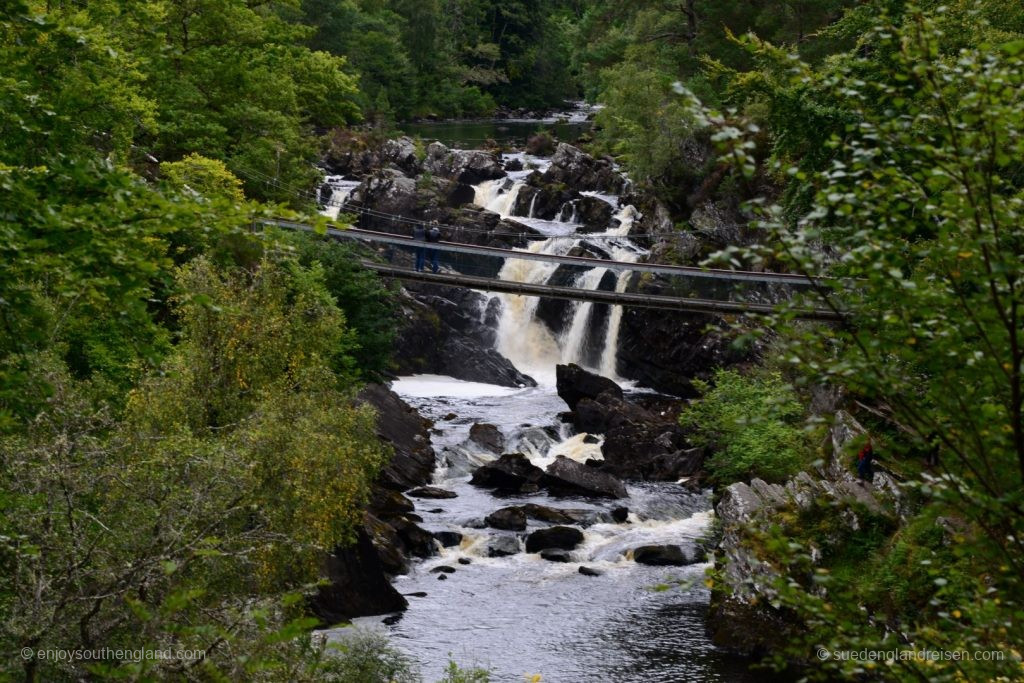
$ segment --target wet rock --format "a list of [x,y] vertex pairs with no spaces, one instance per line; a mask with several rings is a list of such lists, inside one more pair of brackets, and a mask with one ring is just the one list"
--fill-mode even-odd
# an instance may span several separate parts
[[407,597],[413,597],[422,598],[428,595],[426,591],[419,591],[403,594],[403,595]]
[[433,535],[405,517],[389,520],[390,525],[394,528],[400,541],[400,547],[405,554],[421,558],[428,558],[437,554],[437,545]]
[[414,513],[405,513],[405,518],[413,522],[417,523],[421,523],[425,520],[419,515]]
[[461,533],[453,531],[437,531],[433,533],[434,538],[445,548],[458,546],[462,543],[463,536]]
[[440,565],[431,569],[429,573],[445,573],[449,574],[453,573],[457,570],[453,567],[445,565]]
[[529,503],[520,507],[528,518],[555,524],[573,524],[585,527],[606,520],[607,516],[602,512],[597,510],[554,508],[537,504]]
[[600,198],[587,195],[583,195],[575,203],[576,220],[581,225],[577,228],[577,232],[587,233],[592,232],[604,232],[610,227],[613,211],[612,206]]
[[582,543],[584,536],[580,530],[572,527],[562,526],[555,526],[533,532],[526,537],[526,552],[531,553],[536,553],[546,549],[553,549],[572,550]]
[[413,503],[400,492],[377,485],[372,489],[370,500],[367,506],[375,515],[385,518],[405,515],[412,512],[415,508]]
[[608,392],[620,399],[623,397],[622,389],[612,380],[602,376],[587,371],[576,364],[556,365],[556,383],[558,395],[566,402],[571,410],[576,410],[577,403],[584,398],[595,399],[604,392]]
[[493,154],[476,150],[453,150],[438,142],[432,142],[427,149],[427,156],[423,163],[424,170],[436,176],[472,185],[488,180],[505,177],[506,173],[497,157]]
[[357,399],[374,407],[377,412],[377,435],[392,446],[393,454],[378,476],[378,482],[386,488],[401,491],[426,484],[429,480],[435,465],[435,454],[431,445],[428,430],[430,423],[389,389],[381,384],[369,384],[358,394]]
[[524,169],[523,164],[521,160],[517,158],[513,158],[505,161],[504,166],[506,172],[521,171]]
[[470,558],[465,557],[461,557],[459,558],[458,558],[457,562],[462,565],[467,565],[471,564],[471,562]]
[[512,536],[496,536],[489,540],[487,546],[487,557],[501,557],[514,555],[520,553],[520,545],[518,539]]
[[439,574],[437,578],[439,580],[447,580],[448,578],[449,577],[445,574]]
[[491,452],[499,454],[503,451],[505,443],[504,437],[499,429],[494,424],[480,423],[476,423],[470,428],[469,439],[479,446]]
[[421,164],[418,158],[415,141],[408,137],[404,136],[399,138],[386,141],[380,149],[381,162],[393,164],[409,177],[416,177],[422,170]]
[[406,495],[414,498],[427,499],[449,499],[457,497],[457,493],[447,489],[431,486],[423,486],[407,491]]
[[456,329],[440,317],[434,308],[408,296],[403,301],[397,337],[394,345],[397,374],[435,373],[452,376],[458,379],[515,387],[537,385],[533,379],[521,373],[503,356],[477,339]]
[[508,453],[501,456],[497,461],[482,466],[475,471],[470,481],[471,484],[485,488],[492,488],[504,493],[534,492],[539,489],[539,483],[544,476],[544,471],[532,464],[525,455],[518,453]]
[[629,510],[628,508],[622,506],[614,508],[611,512],[611,516],[614,521],[618,523],[624,523],[628,520]]
[[320,587],[310,601],[311,610],[326,623],[333,624],[357,617],[384,614],[405,609],[408,604],[404,597],[390,584],[370,537],[364,530],[358,530],[355,544],[334,550],[325,560],[325,574],[328,584]]
[[595,444],[600,443],[600,439],[594,435],[587,433],[583,440],[584,444]]
[[403,615],[401,614],[397,614],[386,617],[382,621],[383,624],[389,626],[397,624],[401,619]]
[[[720,318],[710,315],[656,311],[632,307],[624,310],[621,323],[617,360],[620,373],[658,391],[686,398],[698,395],[693,383],[694,379],[709,380],[714,368],[731,366],[743,362],[759,351],[756,346],[749,351],[733,347],[727,324]],[[657,279],[645,280],[634,278],[627,291],[655,295],[668,294],[668,282]],[[719,298],[723,295],[711,291],[697,292],[708,298]]]
[[567,563],[572,561],[571,555],[567,550],[547,549],[539,553],[542,559],[553,562]]
[[615,171],[610,161],[606,159],[596,159],[577,148],[565,143],[560,143],[551,159],[551,165],[544,175],[544,181],[561,183],[580,191],[593,191],[616,194],[625,187],[625,179]]
[[527,525],[527,516],[523,509],[519,507],[507,507],[498,510],[487,516],[485,520],[490,527],[498,529],[517,531],[525,530]]
[[604,573],[603,571],[587,566],[583,566],[581,565],[578,570],[579,573],[586,576],[591,576],[595,577],[603,575]]
[[369,536],[377,553],[380,562],[386,573],[393,575],[406,573],[410,565],[409,560],[405,553],[405,544],[392,524],[388,523],[368,512],[364,516],[364,530]]
[[620,480],[609,474],[586,466],[563,456],[559,456],[546,470],[542,485],[555,495],[578,495],[594,497],[623,498],[627,496],[626,488]]
[[454,413],[448,413],[444,416],[443,416],[442,420],[446,421],[450,421],[454,420],[458,418],[458,415]]
[[684,551],[679,545],[650,545],[639,547],[634,550],[634,561],[639,564],[654,566],[683,566],[700,561]]

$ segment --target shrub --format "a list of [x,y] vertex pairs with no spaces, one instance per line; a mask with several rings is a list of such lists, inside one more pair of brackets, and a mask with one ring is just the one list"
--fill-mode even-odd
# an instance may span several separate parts
[[691,442],[712,449],[713,453],[707,462],[707,468],[714,482],[721,484],[758,477],[771,482],[783,481],[811,460],[812,449],[809,437],[801,427],[803,408],[794,392],[778,373],[765,371],[745,376],[733,370],[720,370],[715,373],[713,387],[702,382],[698,387],[704,395],[684,411],[680,418],[681,425],[692,430]]

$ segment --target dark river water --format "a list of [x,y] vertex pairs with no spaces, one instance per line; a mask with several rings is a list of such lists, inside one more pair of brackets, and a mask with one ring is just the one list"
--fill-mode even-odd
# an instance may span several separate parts
[[595,110],[582,104],[577,109],[542,119],[494,119],[404,123],[398,125],[403,133],[426,140],[437,140],[449,147],[469,149],[480,148],[486,140],[492,140],[503,145],[523,146],[529,136],[539,131],[548,131],[561,141],[573,142],[592,126],[588,118]]
[[[538,673],[544,683],[716,681],[761,681],[765,675],[748,672],[748,663],[714,647],[705,633],[704,622],[709,596],[704,580],[707,563],[681,567],[649,567],[632,562],[630,550],[644,544],[673,543],[690,549],[708,530],[712,517],[709,494],[694,494],[673,483],[630,483],[628,500],[607,503],[539,494],[498,498],[468,483],[468,471],[480,457],[466,442],[470,425],[484,421],[497,425],[508,440],[506,449],[525,453],[541,467],[560,453],[582,461],[601,448],[568,434],[554,416],[565,407],[552,386],[516,390],[432,376],[418,376],[397,381],[393,388],[427,417],[436,421],[433,442],[440,460],[434,483],[459,493],[456,499],[416,501],[427,530],[457,530],[465,536],[460,546],[442,550],[440,556],[416,564],[408,575],[397,577],[395,585],[401,593],[427,592],[425,597],[409,597],[410,607],[394,624],[384,627],[382,618],[358,619],[357,627],[385,629],[394,644],[419,663],[425,681],[438,681],[450,658],[463,666],[476,665],[490,669],[493,681],[523,681]],[[557,507],[605,510],[624,504],[632,511],[628,523],[598,523],[584,529],[584,540],[569,563],[554,563],[525,552],[498,558],[487,557],[486,547],[493,537],[518,534],[482,527],[481,518],[498,508],[527,502]],[[443,582],[430,570],[442,564],[457,569]],[[579,566],[599,569],[602,576],[580,575]],[[528,531],[547,525],[531,522]]]

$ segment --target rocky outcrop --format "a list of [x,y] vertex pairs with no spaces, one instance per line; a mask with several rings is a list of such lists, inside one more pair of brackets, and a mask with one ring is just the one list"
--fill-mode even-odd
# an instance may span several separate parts
[[[821,558],[825,548],[841,546],[849,534],[856,532],[865,525],[865,516],[895,522],[901,511],[902,499],[898,486],[891,476],[883,472],[876,473],[874,484],[859,482],[842,462],[849,442],[863,432],[863,428],[847,413],[839,411],[832,427],[832,455],[815,473],[801,472],[783,485],[767,483],[759,479],[731,484],[723,492],[715,510],[723,534],[716,550],[716,567],[723,581],[713,590],[708,622],[709,631],[715,643],[733,650],[750,654],[768,652],[782,645],[801,625],[791,614],[771,606],[776,597],[775,582],[782,578],[773,564],[766,561],[761,554],[762,544],[753,539],[777,523],[783,511],[792,517],[813,509],[816,517],[827,516],[828,524],[817,523],[811,558]],[[832,529],[822,535],[822,529]]]
[[392,455],[379,474],[371,495],[367,512],[354,544],[337,548],[325,558],[324,576],[329,581],[310,601],[311,610],[326,623],[336,623],[356,617],[388,613],[406,608],[406,600],[389,584],[388,575],[407,571],[410,556],[427,557],[437,551],[433,535],[421,528],[411,519],[413,504],[400,491],[427,484],[433,471],[435,458],[428,431],[430,423],[385,386],[371,383],[359,393],[357,399],[374,407],[377,413],[377,436],[391,447]]
[[405,609],[408,604],[405,598],[392,586],[385,573],[384,567],[367,531],[361,529],[357,533],[356,543],[337,549],[325,559],[324,575],[329,584],[321,587],[311,601],[312,612],[326,624],[336,624],[357,617],[384,614]]
[[616,498],[623,498],[628,495],[624,484],[614,476],[560,455],[545,469],[544,485],[552,494],[559,495]]
[[606,159],[596,159],[577,148],[565,143],[560,143],[551,159],[551,165],[544,175],[544,182],[549,183],[559,183],[573,188],[578,191],[593,191],[618,194],[625,186],[625,180],[614,168],[612,162]]
[[583,399],[594,399],[603,393],[608,392],[620,399],[624,396],[622,390],[613,380],[587,371],[575,364],[556,365],[556,385],[558,394],[568,405],[571,410],[575,410],[579,401]]
[[452,308],[435,302],[436,309],[412,297],[402,299],[402,315],[395,345],[394,363],[397,374],[410,374],[427,373],[448,375],[459,379],[515,387],[537,385],[534,380],[518,371],[506,358],[482,342],[477,335],[471,336],[460,331],[438,314],[437,309],[446,310]]
[[392,447],[393,455],[378,475],[378,483],[386,488],[400,491],[426,484],[432,475],[435,464],[435,453],[430,443],[429,428],[432,424],[383,384],[368,384],[358,395],[358,400],[374,407],[377,413],[377,436]]
[[[674,313],[633,307],[625,309],[622,317],[617,358],[619,371],[625,376],[658,391],[683,397],[694,397],[698,394],[693,384],[694,379],[709,380],[714,368],[738,364],[750,360],[757,352],[757,348],[739,351],[733,346],[727,323],[719,318],[703,314]],[[657,280],[643,280],[642,286],[631,285],[627,291],[655,295],[668,295],[666,285]],[[635,283],[641,279],[635,278],[630,282]]]
[[486,180],[498,179],[506,175],[505,171],[496,155],[476,150],[453,150],[438,142],[433,142],[426,148],[426,157],[423,163],[424,170],[435,176],[471,185],[477,184]]

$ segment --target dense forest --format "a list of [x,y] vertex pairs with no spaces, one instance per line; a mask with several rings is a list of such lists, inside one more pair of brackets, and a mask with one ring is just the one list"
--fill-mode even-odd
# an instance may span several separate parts
[[[760,348],[757,363],[719,371],[682,419],[714,454],[708,465],[715,486],[756,477],[780,483],[814,466],[823,431],[809,407],[821,386],[838,387],[872,414],[871,430],[906,489],[906,506],[891,516],[863,513],[869,522],[853,533],[829,528],[829,513],[784,516],[749,541],[780,573],[773,606],[803,625],[767,654],[779,668],[808,661],[815,647],[849,651],[892,643],[1013,653],[1001,661],[902,662],[884,669],[857,661],[814,661],[809,676],[911,680],[1020,680],[1024,606],[1024,294],[1024,4],[997,0],[796,0],[783,2],[554,0],[12,0],[0,12],[0,619],[2,680],[402,680],[405,663],[396,654],[339,657],[313,637],[304,599],[317,585],[322,552],[352,541],[375,476],[390,455],[375,435],[373,411],[353,398],[362,384],[389,376],[396,292],[356,264],[349,249],[313,236],[251,230],[260,216],[304,217],[322,226],[314,201],[328,138],[340,129],[369,140],[414,119],[486,117],[504,110],[548,111],[580,98],[601,104],[588,150],[621,163],[639,192],[664,206],[680,234],[701,230],[693,209],[710,198],[743,219],[743,241],[709,251],[705,265],[824,274],[814,300],[845,314],[841,326],[810,325],[783,304],[768,325],[735,320],[735,342]],[[202,661],[60,662],[21,657],[24,648],[201,648]],[[836,532],[845,535],[822,551],[816,544]],[[450,680],[487,680],[462,673],[453,666]]]

